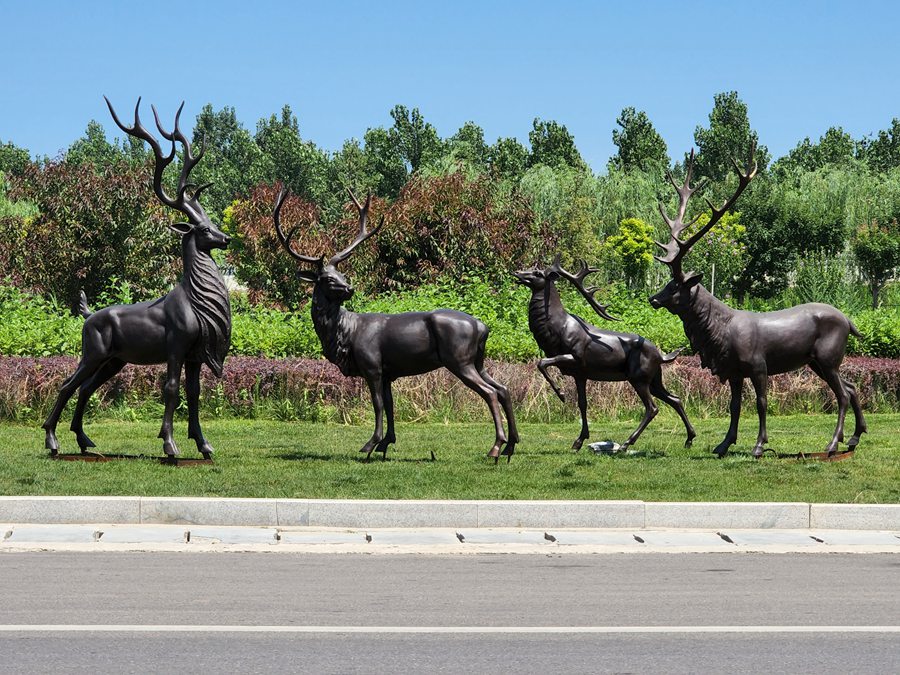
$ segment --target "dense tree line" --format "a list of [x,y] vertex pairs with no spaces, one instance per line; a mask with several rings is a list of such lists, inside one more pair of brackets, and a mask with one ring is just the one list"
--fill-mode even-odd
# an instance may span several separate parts
[[[471,120],[450,136],[441,136],[416,108],[395,105],[385,126],[372,127],[331,153],[304,137],[297,117],[288,106],[247,130],[233,108],[206,105],[195,120],[193,143],[206,147],[206,156],[193,173],[198,183],[212,182],[204,201],[237,239],[227,258],[255,298],[291,304],[302,298],[291,278],[289,261],[279,254],[268,221],[276,185],[283,182],[294,195],[285,213],[304,226],[298,243],[314,253],[343,241],[354,225],[345,189],[375,194],[374,211],[388,215],[389,226],[368,253],[353,259],[354,270],[367,290],[402,289],[447,278],[504,277],[511,268],[549,259],[556,249],[599,263],[608,283],[623,283],[639,294],[659,281],[653,240],[665,236],[656,210],[659,199],[671,205],[674,195],[666,176],[683,177],[689,157],[674,158],[645,112],[629,107],[621,111],[611,132],[616,151],[602,175],[594,174],[581,156],[571,133],[558,121],[535,119],[526,145],[513,138],[485,139],[483,129]],[[742,161],[754,145],[761,174],[741,199],[739,210],[721,221],[689,261],[720,294],[741,302],[794,300],[817,278],[815,292],[830,294],[821,281],[856,289],[865,281],[869,302],[877,306],[900,263],[900,119],[871,137],[855,139],[836,126],[816,140],[804,138],[786,155],[774,160],[751,125],[747,107],[735,91],[716,94],[707,122],[696,127],[694,173],[712,180],[705,196],[717,202],[733,187],[732,157]],[[178,246],[162,225],[173,216],[156,204],[148,184],[149,151],[134,139],[110,140],[101,124],[91,120],[84,133],[60,157],[35,159],[11,142],[0,143],[0,266],[13,283],[73,302],[79,287],[97,295],[124,281],[140,297],[163,291],[177,274]],[[836,272],[822,274],[821,264]]]

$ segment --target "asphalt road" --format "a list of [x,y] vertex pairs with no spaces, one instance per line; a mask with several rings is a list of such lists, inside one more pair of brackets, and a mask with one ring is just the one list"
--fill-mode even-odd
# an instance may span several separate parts
[[0,554],[0,672],[343,672],[817,672],[896,672],[900,661],[900,559],[895,555],[798,554],[794,555],[717,554],[392,556],[223,553],[54,553]]

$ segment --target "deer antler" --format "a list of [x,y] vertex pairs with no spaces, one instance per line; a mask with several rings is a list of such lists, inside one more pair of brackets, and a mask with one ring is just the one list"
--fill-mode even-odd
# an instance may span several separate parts
[[[205,217],[205,213],[199,202],[199,195],[211,184],[206,184],[201,186],[188,182],[189,174],[203,156],[203,147],[198,155],[193,156],[190,143],[179,128],[179,119],[184,106],[183,101],[176,114],[174,131],[170,134],[162,127],[155,106],[151,106],[157,127],[164,138],[172,143],[171,151],[167,155],[163,154],[160,143],[141,122],[139,114],[140,96],[137,101],[133,126],[129,127],[121,122],[108,98],[104,96],[105,101],[116,124],[127,134],[146,141],[151,147],[155,156],[154,179],[154,191],[162,203],[183,213],[195,224]],[[176,152],[176,142],[181,143],[184,148],[184,158],[176,198],[171,198],[165,191],[162,184],[164,170],[174,159]],[[187,196],[187,190],[192,190],[192,195]]]
[[367,224],[368,212],[371,202],[371,192],[369,192],[364,205],[361,205],[353,193],[351,189],[348,188],[349,195],[359,213],[359,231],[356,237],[348,247],[331,257],[329,261],[329,265],[336,265],[349,257],[356,247],[378,232],[384,223],[384,215],[382,215],[378,224],[372,231],[367,231]]
[[320,270],[323,265],[324,256],[315,257],[304,255],[294,250],[290,244],[291,240],[299,228],[299,224],[293,227],[286,236],[282,230],[280,216],[281,209],[288,194],[287,188],[282,187],[278,195],[273,215],[274,222],[278,238],[284,248],[296,259],[302,262],[316,265]]
[[758,168],[755,158],[755,141],[752,140],[746,170],[742,172],[736,161],[732,160],[739,178],[739,184],[735,192],[721,207],[717,208],[707,199],[707,203],[712,211],[709,221],[697,232],[686,241],[679,239],[682,232],[697,222],[699,215],[685,224],[684,219],[689,199],[707,183],[705,178],[691,188],[694,157],[694,150],[691,151],[683,184],[679,186],[669,172],[666,174],[679,196],[679,205],[676,217],[671,219],[660,201],[658,205],[659,211],[670,231],[670,238],[667,244],[655,242],[666,254],[654,258],[670,267],[673,278],[682,280],[684,276],[681,264],[684,257],[697,242],[732,208],[741,194],[755,176]]
[[580,269],[574,274],[570,273],[563,268],[560,263],[560,255],[557,254],[550,268],[574,285],[575,287],[595,311],[603,318],[612,321],[616,321],[621,320],[608,313],[608,305],[601,305],[593,295],[600,289],[595,286],[585,287],[583,284],[585,278],[590,274],[601,271],[597,268],[588,267],[587,263],[583,260],[576,261]]

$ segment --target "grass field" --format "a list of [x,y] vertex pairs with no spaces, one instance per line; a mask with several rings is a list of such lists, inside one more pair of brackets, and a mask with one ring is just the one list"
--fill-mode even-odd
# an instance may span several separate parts
[[[43,431],[35,426],[0,425],[0,493],[10,495],[149,495],[247,497],[499,499],[638,499],[654,501],[792,501],[878,503],[900,502],[900,414],[869,415],[869,430],[853,458],[840,462],[777,460],[768,455],[761,462],[750,458],[756,427],[755,416],[745,417],[744,432],[735,451],[721,461],[710,453],[727,428],[727,418],[697,420],[698,437],[692,449],[683,449],[684,432],[676,417],[664,411],[649,427],[631,455],[599,456],[586,448],[576,455],[568,449],[579,428],[577,424],[526,424],[520,429],[523,440],[511,463],[495,465],[484,456],[493,439],[490,422],[438,424],[409,423],[397,426],[398,444],[390,449],[388,460],[363,463],[357,451],[371,434],[371,427],[255,420],[208,420],[204,429],[218,451],[213,466],[171,467],[149,460],[90,463],[51,461],[43,449]],[[770,447],[782,453],[821,451],[834,429],[832,415],[770,416]],[[159,423],[100,420],[85,427],[101,452],[161,456],[161,442],[156,439]],[[593,425],[593,439],[624,439],[633,427],[634,421],[597,421]],[[183,458],[198,456],[182,421],[177,427]],[[77,451],[73,437],[61,423],[59,436],[65,453]]]

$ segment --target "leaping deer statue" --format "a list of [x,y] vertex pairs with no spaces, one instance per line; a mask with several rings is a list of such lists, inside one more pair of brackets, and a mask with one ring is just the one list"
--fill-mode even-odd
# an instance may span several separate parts
[[684,423],[687,433],[686,447],[690,446],[696,434],[686,415],[680,400],[663,387],[662,364],[673,362],[679,352],[663,355],[653,343],[636,334],[600,330],[580,317],[565,312],[555,282],[561,278],[571,282],[599,316],[609,320],[617,320],[594,297],[595,287],[584,287],[584,280],[589,274],[599,271],[582,261],[577,272],[573,274],[562,268],[558,254],[550,267],[512,272],[517,281],[531,289],[532,295],[529,305],[529,326],[539,346],[547,357],[539,361],[538,368],[560,400],[565,401],[564,394],[550,376],[547,368],[554,366],[575,380],[582,425],[580,434],[571,447],[578,451],[589,436],[586,389],[587,381],[628,381],[634,389],[644,406],[645,411],[640,424],[619,449],[623,450],[634,443],[659,411],[652,397],[658,398],[675,410]]
[[[184,273],[181,282],[163,297],[153,301],[111,306],[92,313],[88,308],[85,296],[81,293],[80,312],[85,318],[82,335],[82,357],[76,371],[65,380],[54,406],[43,425],[46,432],[45,446],[55,456],[60,446],[55,433],[59,417],[67,401],[78,388],[79,394],[71,426],[82,454],[95,445],[83,431],[82,420],[87,401],[97,388],[116,374],[127,364],[167,364],[164,392],[165,408],[160,434],[165,454],[172,457],[179,453],[172,435],[174,411],[178,403],[181,371],[185,370],[189,419],[188,436],[196,442],[199,451],[207,460],[214,450],[202,434],[198,413],[201,365],[205,363],[220,378],[230,342],[231,322],[229,295],[219,271],[210,254],[212,249],[228,247],[229,239],[210,219],[198,200],[204,187],[189,183],[190,172],[202,158],[203,150],[194,155],[189,141],[178,126],[183,104],[178,108],[172,133],[162,128],[155,107],[153,113],[159,133],[173,145],[168,153],[164,153],[158,140],[142,125],[139,115],[140,97],[135,108],[134,124],[130,128],[121,122],[108,99],[107,104],[115,122],[126,133],[149,143],[155,155],[153,185],[157,198],[165,205],[180,212],[187,220],[170,226],[182,239]],[[183,146],[182,166],[175,197],[169,196],[163,187],[163,172],[176,156],[176,142]]]
[[[395,314],[355,313],[341,306],[354,295],[354,288],[336,267],[350,256],[355,249],[378,231],[384,222],[383,216],[375,229],[367,230],[371,193],[362,205],[348,189],[350,197],[359,213],[359,228],[357,236],[349,246],[326,260],[324,256],[308,256],[294,250],[291,241],[299,225],[286,234],[281,226],[280,213],[288,192],[283,189],[278,196],[273,215],[276,232],[282,245],[297,261],[312,268],[298,268],[297,275],[300,280],[314,284],[311,307],[312,319],[325,356],[346,376],[362,376],[368,384],[375,413],[375,432],[360,450],[368,459],[373,451],[381,452],[384,459],[389,445],[395,442],[393,401],[390,383],[399,378],[426,373],[444,366],[487,402],[495,425],[495,441],[487,455],[497,461],[501,454],[510,458],[519,439],[508,390],[488,374],[484,366],[485,348],[489,330],[481,321],[465,313],[449,309]],[[500,412],[501,405],[506,415],[510,435],[505,435]],[[386,434],[381,420],[384,413],[387,418]]]
[[867,429],[854,385],[840,376],[839,369],[844,356],[849,335],[861,336],[855,326],[842,312],[827,304],[809,303],[778,311],[761,313],[732,309],[717,299],[702,286],[700,273],[682,271],[682,260],[690,250],[734,205],[756,174],[755,149],[752,145],[745,171],[734,162],[739,179],[736,191],[719,209],[707,200],[712,211],[710,220],[685,241],[679,237],[698,220],[685,221],[688,201],[706,182],[691,186],[694,152],[690,155],[683,184],[678,185],[669,173],[668,178],[678,193],[679,205],[675,219],[670,218],[660,203],[660,212],[670,231],[670,240],[664,245],[656,242],[666,254],[655,258],[669,267],[673,279],[649,300],[654,309],[663,307],[680,317],[692,348],[701,355],[701,363],[731,387],[731,423],[725,438],[713,451],[721,458],[732,444],[736,443],[743,381],[749,377],[756,393],[759,430],[752,456],[761,457],[767,442],[766,403],[767,376],[796,370],[807,365],[828,384],[836,396],[838,404],[838,419],[834,435],[826,447],[827,455],[833,455],[844,438],[844,421],[849,401],[855,414],[855,431],[847,443],[849,451],[854,449]]

